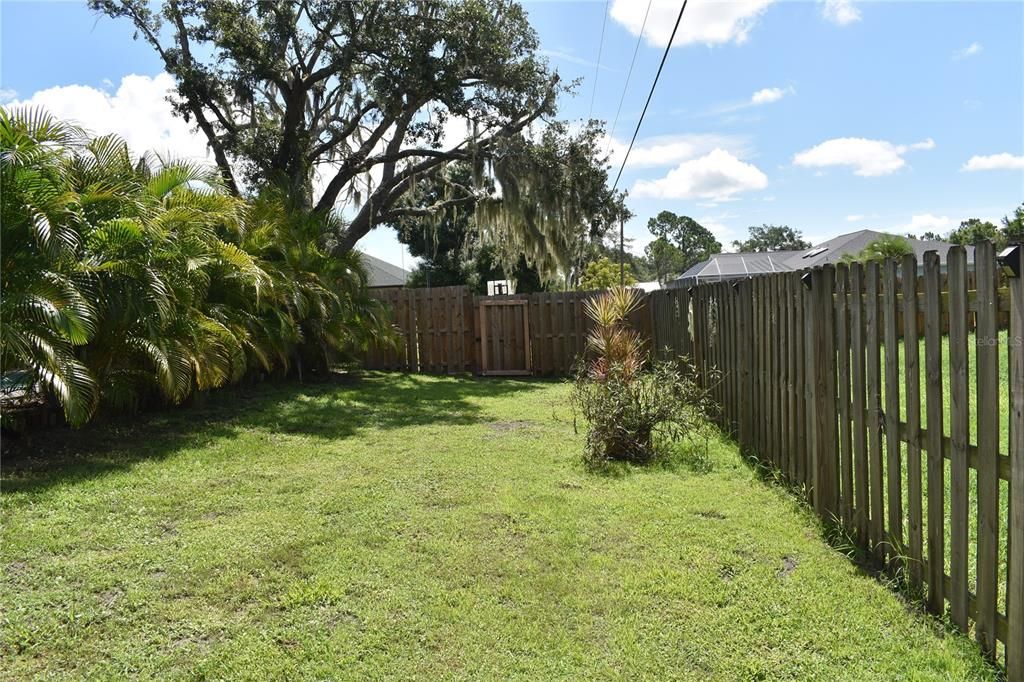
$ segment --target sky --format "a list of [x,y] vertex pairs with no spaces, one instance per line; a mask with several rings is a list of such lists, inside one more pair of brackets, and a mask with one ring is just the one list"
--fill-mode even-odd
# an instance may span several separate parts
[[[869,229],[899,233],[946,232],[970,216],[997,221],[1024,200],[1024,2],[915,2],[740,0],[721,2],[690,0],[619,184],[635,217],[626,224],[626,236],[637,253],[652,239],[646,221],[663,209],[692,217],[711,230],[727,249],[753,225],[786,223],[815,243],[852,230]],[[148,151],[207,159],[204,139],[171,113],[165,95],[172,82],[147,44],[133,40],[129,23],[93,15],[82,2],[26,2],[0,0],[0,103],[40,105],[97,133],[121,133],[136,152]],[[578,121],[591,117],[607,121],[610,173],[616,177],[680,8],[677,3],[638,0],[525,2],[544,54],[565,80],[580,79],[574,94],[561,100],[559,117]],[[378,228],[359,243],[363,251],[408,268],[413,261],[388,228]]]

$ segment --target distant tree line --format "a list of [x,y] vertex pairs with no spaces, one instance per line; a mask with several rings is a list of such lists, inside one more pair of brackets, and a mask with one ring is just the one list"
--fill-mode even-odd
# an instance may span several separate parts
[[[552,288],[600,289],[619,284],[619,259],[624,260],[625,282],[654,281],[664,283],[676,278],[695,265],[722,251],[722,245],[709,230],[693,218],[664,210],[648,220],[647,228],[654,237],[641,254],[632,253],[627,239],[625,253],[621,254],[613,225],[581,235],[572,269],[559,280],[544,282],[537,271],[522,258],[512,267],[502,264],[493,247],[483,244],[470,211],[452,212],[430,229],[421,222],[405,222],[397,224],[400,240],[409,246],[411,254],[423,260],[409,281],[416,286],[467,284],[479,292],[485,291],[487,280],[515,279],[519,293]],[[845,257],[848,262],[900,256],[913,251],[907,239],[940,240],[966,245],[990,239],[999,249],[1008,243],[1024,241],[1024,207],[1023,203],[1010,215],[1003,218],[1000,225],[974,218],[962,221],[958,228],[945,235],[929,231],[919,235],[887,235],[869,244],[861,252]],[[734,250],[741,252],[776,252],[808,249],[813,245],[803,237],[802,232],[787,225],[763,224],[749,227],[747,239],[731,241]]]
[[[931,231],[923,233],[920,238],[927,240],[942,240],[962,245],[971,245],[984,240],[992,241],[999,249],[1010,243],[1024,243],[1024,202],[1010,215],[1004,216],[1001,220],[1001,226],[990,221],[974,218],[963,220],[960,225],[949,233],[943,236]],[[908,237],[915,238],[914,234],[907,234]]]

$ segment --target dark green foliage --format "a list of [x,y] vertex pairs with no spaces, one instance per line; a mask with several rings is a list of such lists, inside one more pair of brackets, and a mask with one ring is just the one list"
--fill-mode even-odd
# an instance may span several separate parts
[[972,245],[981,241],[991,241],[996,244],[996,248],[1000,248],[1005,242],[1005,237],[999,227],[988,221],[983,221],[977,218],[972,218],[961,222],[959,227],[950,233],[948,241],[961,245]]
[[675,446],[684,440],[688,446],[700,447],[711,434],[702,407],[705,400],[703,392],[688,376],[682,364],[661,361],[627,381],[620,371],[612,371],[604,382],[599,382],[584,376],[577,377],[572,398],[574,408],[587,421],[588,427],[584,459],[588,467],[599,468],[613,461],[623,461],[638,464],[648,464],[661,457],[672,457]]
[[685,254],[665,237],[660,236],[645,247],[645,255],[656,279],[662,284],[682,274],[687,268],[687,259]]
[[676,250],[674,266],[681,264],[680,273],[695,264],[721,252],[722,246],[710,231],[688,216],[680,216],[668,211],[663,211],[648,221],[648,230],[657,237],[664,237]]
[[[962,245],[972,245],[981,241],[992,241],[999,249],[1009,243],[1019,243],[1024,242],[1024,204],[1020,204],[1011,215],[1004,216],[1001,220],[1002,226],[997,225],[990,221],[982,220],[978,218],[971,218],[961,221],[959,226],[944,237],[932,231],[925,232],[920,238],[926,240],[943,240]],[[912,239],[915,235],[906,235]]]
[[1024,242],[1024,202],[1016,208],[1011,216],[1006,216],[1002,219],[1004,236],[1007,243],[1020,243]]
[[366,293],[366,276],[357,253],[330,256],[340,227],[336,221],[306,212],[271,194],[248,203],[225,192],[216,173],[192,164],[132,157],[125,142],[113,136],[92,139],[40,111],[0,111],[3,208],[2,224],[3,264],[0,347],[0,369],[4,373],[24,371],[62,406],[69,422],[78,426],[103,406],[116,410],[132,409],[152,398],[179,404],[194,393],[237,381],[250,372],[320,371],[376,339],[387,340],[390,327],[382,307]]
[[803,239],[800,231],[784,225],[780,226],[764,224],[760,226],[749,226],[749,239],[742,241],[733,241],[734,247],[740,252],[770,252],[790,250],[799,250],[811,248],[811,244]]

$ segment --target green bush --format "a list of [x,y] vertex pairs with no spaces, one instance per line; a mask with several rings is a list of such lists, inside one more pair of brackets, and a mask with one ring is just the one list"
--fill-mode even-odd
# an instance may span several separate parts
[[709,427],[706,418],[710,403],[706,393],[694,380],[692,369],[685,360],[648,362],[643,339],[628,325],[627,318],[639,303],[639,293],[634,289],[615,288],[588,302],[587,314],[596,324],[588,340],[588,354],[575,373],[571,402],[575,414],[584,418],[588,425],[584,460],[590,467],[600,467],[613,461],[647,464],[668,453],[672,445],[682,440],[706,439]]
[[320,370],[375,341],[392,339],[385,309],[367,294],[365,273],[358,254],[332,255],[330,240],[341,231],[336,218],[321,218],[290,207],[286,199],[269,192],[251,202],[225,192],[216,171],[195,164],[132,156],[125,142],[115,136],[93,137],[38,110],[0,111],[0,189],[2,196],[3,277],[0,286],[0,376],[26,376],[33,387],[61,405],[69,424],[84,424],[103,406],[120,411],[154,400],[178,404],[197,392],[234,382],[251,373]]

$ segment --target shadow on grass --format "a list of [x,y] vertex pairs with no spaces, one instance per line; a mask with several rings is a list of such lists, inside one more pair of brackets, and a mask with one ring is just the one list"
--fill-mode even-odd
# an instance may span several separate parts
[[546,385],[544,381],[463,377],[428,377],[402,374],[368,373],[361,376],[302,383],[292,381],[225,388],[207,395],[199,404],[127,416],[112,417],[77,430],[61,427],[16,440],[4,439],[2,486],[5,493],[33,493],[127,469],[144,460],[159,460],[184,448],[203,446],[213,440],[255,430],[281,434],[296,434],[327,440],[344,439],[366,429],[394,429],[427,425],[466,425],[480,422],[484,410],[476,400],[530,393]]

